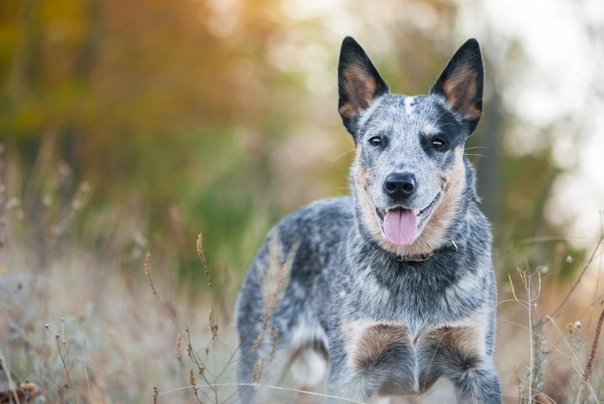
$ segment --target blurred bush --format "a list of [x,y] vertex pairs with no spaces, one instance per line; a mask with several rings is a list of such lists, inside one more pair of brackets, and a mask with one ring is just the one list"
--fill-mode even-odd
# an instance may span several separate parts
[[[385,1],[378,7],[359,0],[339,5],[336,13],[323,6],[291,0],[210,1],[156,0],[125,2],[114,0],[4,0],[0,12],[0,129],[14,165],[18,167],[25,186],[12,192],[22,196],[41,186],[37,174],[53,170],[60,160],[73,170],[67,192],[76,193],[83,178],[91,184],[90,209],[116,215],[139,215],[132,231],[158,238],[185,253],[180,266],[184,277],[193,267],[195,234],[203,231],[208,260],[244,272],[269,226],[287,212],[316,198],[347,193],[347,169],[352,157],[352,142],[341,126],[336,111],[336,66],[340,40],[347,34],[357,35],[395,92],[423,93],[463,39],[458,3],[441,0]],[[482,32],[488,75],[485,116],[477,134],[471,138],[467,150],[478,165],[485,210],[494,221],[502,248],[501,266],[515,266],[518,253],[531,265],[554,259],[556,250],[568,255],[569,246],[558,242],[526,246],[527,238],[560,236],[563,230],[549,225],[544,210],[558,174],[549,148],[522,157],[502,146],[507,135],[523,124],[505,104],[504,90],[517,68],[524,63],[522,45]],[[508,63],[503,66],[488,49],[491,44]]]

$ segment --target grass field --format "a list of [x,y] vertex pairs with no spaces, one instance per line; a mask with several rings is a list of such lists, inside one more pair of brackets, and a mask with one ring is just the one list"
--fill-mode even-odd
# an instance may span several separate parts
[[[202,239],[185,241],[189,258],[198,255],[199,282],[181,281],[175,276],[178,259],[160,236],[151,240],[131,230],[137,228],[134,215],[102,219],[82,211],[89,188],[84,184],[69,198],[32,192],[24,202],[13,197],[7,184],[0,184],[0,361],[0,402],[95,403],[227,403],[236,401],[237,340],[232,325],[232,310],[241,279],[227,268],[208,268],[205,261]],[[598,403],[604,395],[604,348],[597,346],[603,318],[601,275],[604,249],[599,241],[594,244],[581,272],[571,281],[551,280],[547,268],[498,268],[500,281],[498,330],[496,360],[506,403]],[[320,396],[308,396],[292,390],[287,384],[284,390],[270,388],[276,395],[275,402],[320,402]],[[443,381],[428,395],[408,401],[431,403],[451,402],[451,387]]]

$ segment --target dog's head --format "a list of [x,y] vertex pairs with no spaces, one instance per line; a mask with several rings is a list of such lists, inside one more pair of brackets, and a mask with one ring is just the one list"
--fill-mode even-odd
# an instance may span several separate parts
[[364,51],[354,39],[348,37],[343,40],[338,68],[339,94],[339,111],[346,129],[352,134],[357,148],[356,159],[351,171],[351,180],[364,227],[383,248],[399,255],[419,255],[428,253],[444,244],[447,230],[458,208],[466,180],[466,171],[463,149],[467,137],[475,130],[482,113],[483,67],[479,46],[476,40],[470,39],[457,51],[427,95],[411,96],[391,94],[389,89]]

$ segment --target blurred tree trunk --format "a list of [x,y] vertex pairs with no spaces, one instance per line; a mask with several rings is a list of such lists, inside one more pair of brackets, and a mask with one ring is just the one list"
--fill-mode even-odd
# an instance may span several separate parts
[[[492,223],[497,224],[501,217],[502,202],[500,165],[501,163],[502,149],[501,140],[503,136],[504,128],[503,118],[505,113],[499,90],[496,81],[487,74],[485,85],[489,88],[493,95],[489,101],[481,127],[482,134],[476,141],[478,148],[474,150],[470,150],[470,154],[477,154],[482,155],[477,165],[479,194],[482,200],[483,210]],[[490,62],[485,58],[485,67],[487,72],[492,71],[489,67]]]
[[13,54],[9,78],[9,99],[12,108],[19,103],[28,87],[29,82],[31,78],[32,68],[31,64],[34,45],[36,38],[37,25],[34,20],[34,16],[37,0],[22,0],[20,3],[20,9],[17,16],[18,20],[16,24],[20,35],[18,35],[19,39]]
[[[82,88],[82,93],[86,94],[89,86],[93,70],[97,61],[99,49],[102,39],[102,20],[103,14],[98,0],[85,0],[87,24],[88,27],[86,39],[82,45],[80,53],[75,62],[75,72],[80,81]],[[80,138],[83,134],[77,122],[71,122],[67,128],[64,128],[65,133],[63,137],[63,141],[60,147],[61,152],[68,164],[72,166],[76,164],[78,159]]]

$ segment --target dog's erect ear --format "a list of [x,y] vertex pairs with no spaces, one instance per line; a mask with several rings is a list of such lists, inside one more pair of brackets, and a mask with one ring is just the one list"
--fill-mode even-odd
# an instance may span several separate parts
[[470,134],[474,131],[482,115],[482,105],[483,85],[484,75],[481,54],[478,42],[474,39],[469,39],[460,48],[451,59],[440,77],[430,90],[430,94],[436,94],[444,96],[450,109],[468,121]]
[[341,49],[338,70],[338,77],[339,99],[338,107],[339,113],[346,128],[353,136],[357,129],[358,118],[363,111],[369,108],[376,98],[385,93],[389,92],[389,88],[380,76],[376,69],[360,45],[352,37],[346,37],[343,41]]

